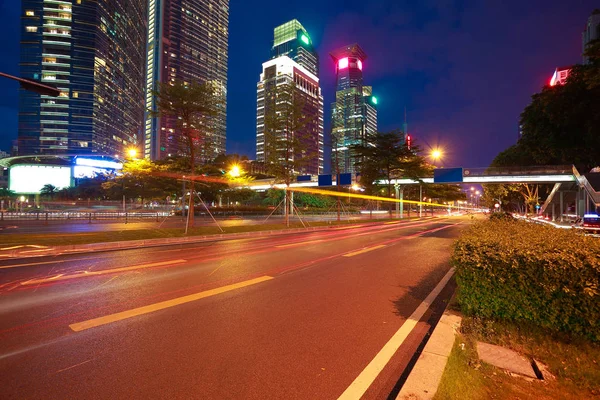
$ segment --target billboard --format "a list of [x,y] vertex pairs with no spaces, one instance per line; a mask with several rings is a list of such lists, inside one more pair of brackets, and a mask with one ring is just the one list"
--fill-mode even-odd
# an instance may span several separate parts
[[44,185],[50,184],[58,188],[71,187],[71,167],[65,166],[33,165],[15,165],[10,168],[9,173],[9,189],[17,193],[30,194],[38,194]]

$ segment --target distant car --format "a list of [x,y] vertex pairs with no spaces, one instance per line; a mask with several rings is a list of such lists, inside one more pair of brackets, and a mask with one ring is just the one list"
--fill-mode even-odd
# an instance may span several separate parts
[[596,214],[585,214],[582,221],[582,225],[583,229],[588,230],[600,230],[600,217]]

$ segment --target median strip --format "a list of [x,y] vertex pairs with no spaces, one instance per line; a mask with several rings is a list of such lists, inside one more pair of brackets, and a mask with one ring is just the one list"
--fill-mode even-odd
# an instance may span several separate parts
[[191,302],[237,289],[249,286],[273,279],[271,276],[264,276],[205,291],[141,307],[77,323],[68,325],[73,331],[78,332],[130,318],[141,315]]
[[141,269],[164,266],[183,263],[188,260],[178,259],[177,260],[173,260],[161,262],[125,267],[110,269],[95,271],[85,271],[81,273],[66,275],[60,275],[52,277],[39,279],[34,279],[22,282],[21,285],[30,285],[60,281],[78,278],[102,275]]
[[346,257],[350,257],[354,256],[368,252],[379,249],[387,246],[385,245],[378,245],[373,247],[365,248],[363,249],[358,251],[347,253],[342,256]]

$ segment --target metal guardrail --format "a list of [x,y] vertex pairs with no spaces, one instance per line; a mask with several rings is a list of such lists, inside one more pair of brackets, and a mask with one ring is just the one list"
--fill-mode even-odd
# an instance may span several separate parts
[[0,221],[30,221],[85,220],[89,221],[106,220],[120,220],[155,219],[157,220],[172,215],[170,212],[85,212],[76,211],[66,212],[8,212],[0,211]]

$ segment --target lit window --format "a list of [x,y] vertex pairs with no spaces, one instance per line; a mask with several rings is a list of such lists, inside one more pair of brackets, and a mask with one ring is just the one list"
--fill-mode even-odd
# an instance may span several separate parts
[[76,91],[72,93],[72,97],[74,98],[78,98],[78,91],[77,93]]
[[66,92],[60,92],[59,97],[63,97],[68,98],[68,93]]
[[56,58],[54,57],[45,57],[43,60],[44,63],[56,63]]
[[35,15],[33,10],[26,10],[25,14],[27,15],[25,16],[33,16]]
[[35,26],[27,26],[26,29],[27,32],[37,32],[37,27]]

